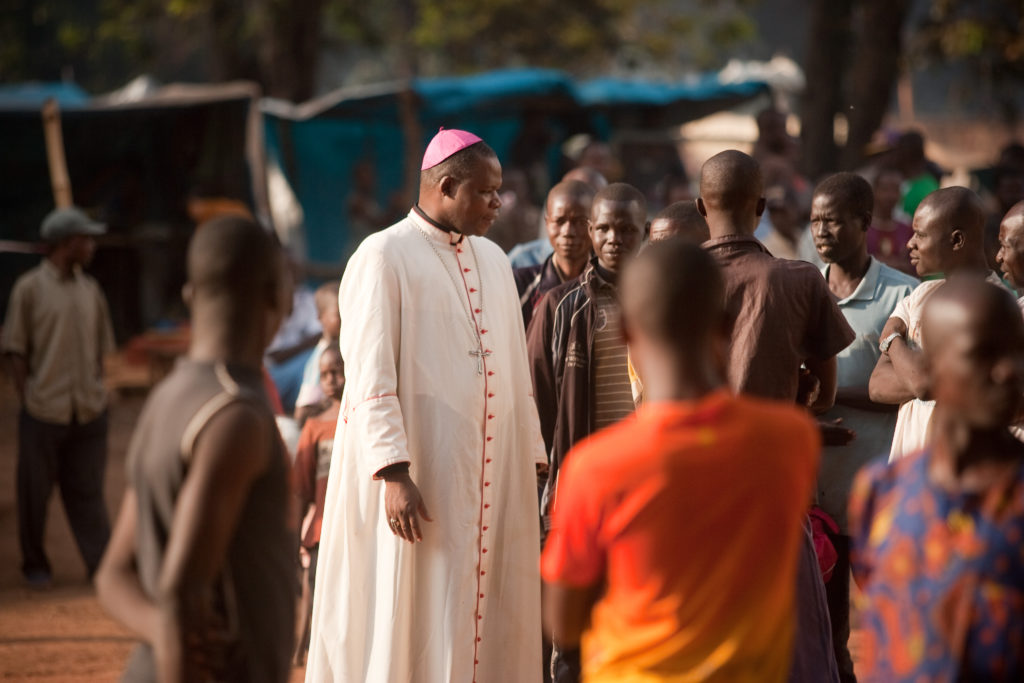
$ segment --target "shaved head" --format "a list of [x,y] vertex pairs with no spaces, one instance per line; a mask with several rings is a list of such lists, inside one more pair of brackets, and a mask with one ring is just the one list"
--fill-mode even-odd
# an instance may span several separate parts
[[284,264],[280,247],[274,235],[262,228],[250,219],[236,216],[223,216],[206,222],[198,227],[190,243],[187,256],[187,268],[188,280],[196,296],[231,299],[256,305],[256,298],[264,294],[275,296],[280,283]]
[[550,214],[552,207],[552,203],[559,198],[565,198],[573,201],[586,200],[590,203],[595,195],[595,189],[586,183],[578,180],[564,180],[552,187],[548,194],[545,207],[546,211]]
[[933,211],[939,216],[948,233],[954,230],[962,230],[971,243],[983,244],[985,217],[985,209],[978,195],[966,187],[956,186],[936,190],[924,198],[918,208]]
[[700,183],[700,196],[708,208],[731,210],[735,207],[746,206],[753,206],[763,194],[763,181],[759,165],[752,157],[737,150],[727,150],[708,159],[702,167]]
[[964,187],[950,187],[934,191],[923,199],[914,213],[913,222],[913,235],[908,243],[909,257],[920,276],[942,273],[947,275],[961,269],[988,270],[984,234],[985,214],[981,201],[974,192]]
[[928,375],[937,404],[974,428],[985,429],[1005,428],[1016,414],[1024,387],[1024,317],[1012,296],[1004,289],[976,277],[958,275],[948,279],[927,301],[922,320],[922,344]]
[[710,335],[720,328],[725,314],[725,294],[723,278],[714,259],[700,247],[677,238],[671,238],[648,245],[629,265],[624,272],[620,295],[624,319],[633,332],[683,353],[692,353],[703,348]]
[[1024,227],[1024,200],[1012,206],[1002,219],[1001,223],[1007,225],[1008,229],[1015,230],[1019,230]]
[[700,182],[700,195],[697,201],[698,209],[707,220],[711,237],[721,237],[727,235],[752,235],[764,209],[763,178],[759,165],[752,157],[736,150],[727,150],[708,159],[702,167]]
[[694,243],[701,244],[710,238],[709,228],[705,219],[698,211],[695,201],[691,200],[673,203],[660,211],[651,221],[650,240],[654,242],[673,236],[677,236]]
[[595,206],[602,201],[609,201],[621,203],[636,203],[640,209],[641,221],[646,220],[646,215],[647,205],[646,198],[641,191],[632,185],[625,183],[613,183],[600,190],[595,194],[593,202]]
[[1000,224],[998,234],[998,248],[995,259],[998,265],[1007,280],[1018,290],[1018,294],[1024,294],[1024,200],[1014,205],[1005,215]]

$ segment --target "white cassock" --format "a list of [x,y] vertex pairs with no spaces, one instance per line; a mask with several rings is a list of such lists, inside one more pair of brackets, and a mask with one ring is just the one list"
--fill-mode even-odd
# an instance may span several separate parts
[[[346,383],[328,485],[318,563],[306,681],[461,683],[537,682],[541,676],[539,530],[535,465],[546,461],[532,389],[519,302],[507,257],[495,243],[474,236],[452,245],[454,237],[414,214],[364,241],[348,263],[340,288],[341,350],[345,361]],[[372,476],[387,465],[406,461],[434,522],[421,522],[423,542],[412,545],[392,535],[384,508],[384,484]],[[480,349],[475,327],[488,357],[472,354]]]

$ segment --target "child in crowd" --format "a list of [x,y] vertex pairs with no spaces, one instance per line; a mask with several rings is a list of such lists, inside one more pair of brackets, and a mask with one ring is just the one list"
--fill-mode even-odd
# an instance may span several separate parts
[[322,328],[322,336],[306,364],[300,389],[295,405],[295,418],[300,427],[310,415],[320,412],[323,408],[324,397],[320,385],[320,356],[328,346],[338,347],[339,343],[341,323],[338,302],[339,281],[334,280],[320,285],[314,294],[318,318]]
[[309,643],[309,630],[321,527],[329,471],[344,385],[344,365],[339,349],[330,345],[321,354],[319,363],[320,387],[326,399],[326,406],[323,411],[308,418],[303,426],[292,472],[293,491],[296,497],[300,530],[300,557],[306,577],[305,585],[309,591],[303,595],[303,610],[296,661],[303,662]]

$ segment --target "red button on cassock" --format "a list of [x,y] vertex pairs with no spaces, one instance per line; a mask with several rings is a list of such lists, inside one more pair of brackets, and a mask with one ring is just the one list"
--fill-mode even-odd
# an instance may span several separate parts
[[493,437],[489,436],[488,436],[486,440],[489,442],[493,440]]
[[467,273],[471,272],[471,268],[470,270],[468,267],[463,269],[464,272]]
[[493,376],[495,373],[492,371],[488,371],[488,376]]
[[487,463],[491,463],[493,459],[487,458],[485,462]]

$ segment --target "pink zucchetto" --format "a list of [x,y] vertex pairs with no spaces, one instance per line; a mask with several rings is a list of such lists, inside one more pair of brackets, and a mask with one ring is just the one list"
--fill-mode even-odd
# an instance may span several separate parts
[[454,154],[482,140],[481,138],[467,131],[455,129],[446,129],[442,127],[428,145],[422,161],[421,170],[426,170],[439,164]]

